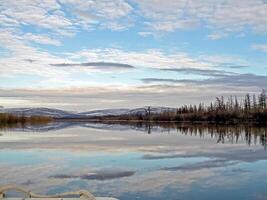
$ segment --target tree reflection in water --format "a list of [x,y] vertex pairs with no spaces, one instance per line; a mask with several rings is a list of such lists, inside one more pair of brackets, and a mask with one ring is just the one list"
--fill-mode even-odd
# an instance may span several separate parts
[[108,122],[107,124],[117,124],[130,126],[134,129],[143,130],[149,134],[153,134],[153,132],[162,132],[162,133],[166,132],[168,133],[174,130],[184,135],[196,136],[203,137],[208,135],[212,138],[216,138],[217,142],[222,144],[227,143],[237,144],[240,140],[245,141],[247,145],[255,144],[253,145],[261,144],[266,151],[267,147],[267,126],[260,125],[242,124],[237,125],[207,124],[203,124],[181,123],[154,123],[134,122],[128,123],[130,122]]

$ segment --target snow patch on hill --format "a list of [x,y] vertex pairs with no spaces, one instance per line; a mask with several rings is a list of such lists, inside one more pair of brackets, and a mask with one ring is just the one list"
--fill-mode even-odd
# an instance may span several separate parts
[[17,115],[32,116],[47,116],[55,118],[90,118],[104,116],[109,116],[130,115],[144,115],[148,113],[154,114],[166,112],[175,112],[176,108],[162,107],[141,107],[143,108],[127,109],[111,109],[95,110],[84,112],[78,113],[60,110],[59,109],[41,108],[0,108],[0,113],[9,113]]

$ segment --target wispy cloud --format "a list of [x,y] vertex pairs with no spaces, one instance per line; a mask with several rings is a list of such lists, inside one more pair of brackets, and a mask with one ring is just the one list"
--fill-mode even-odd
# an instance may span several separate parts
[[15,27],[26,24],[33,25],[42,28],[49,29],[55,31],[64,30],[66,31],[70,29],[73,23],[68,19],[66,18],[64,13],[60,12],[61,6],[58,1],[54,0],[42,2],[42,4],[37,0],[29,1],[27,0],[25,1],[14,2],[10,1],[1,1],[1,8],[2,18],[0,18],[2,25],[7,26],[11,26]]
[[258,50],[265,52],[267,52],[267,44],[254,44],[253,43],[252,48]]
[[160,78],[146,78],[140,79],[145,83],[163,83],[184,84],[202,85],[211,86],[222,86],[249,87],[256,87],[260,89],[262,88],[262,89],[266,88],[267,82],[267,76],[262,75],[248,74],[231,74],[233,75],[218,74],[212,75],[211,73],[212,78],[205,79],[201,80],[195,79],[180,79]]
[[166,71],[179,72],[189,74],[195,74],[205,76],[216,77],[220,77],[228,75],[233,75],[237,73],[225,71],[223,70],[208,69],[204,69],[188,68],[171,68],[169,69],[162,69],[160,70]]
[[85,0],[80,0],[76,1],[70,0],[63,0],[60,2],[64,3],[68,11],[73,14],[74,23],[86,29],[93,29],[98,26],[105,29],[109,29],[119,31],[126,29],[132,25],[130,15],[133,10],[132,6],[124,0],[106,1],[91,1],[89,2]]
[[131,69],[135,68],[134,66],[127,64],[118,63],[104,62],[88,62],[84,63],[66,63],[50,64],[50,65],[58,67],[73,67],[77,66],[86,67],[90,67],[100,69]]
[[237,65],[242,65],[245,63],[242,59],[234,57],[216,56],[210,56],[206,55],[198,56],[192,56],[182,51],[167,53],[159,49],[151,49],[140,51],[131,51],[123,50],[119,48],[105,48],[101,49],[84,49],[81,51],[66,53],[69,59],[77,60],[81,59],[86,60],[93,60],[97,62],[106,62],[125,63],[136,67],[143,68],[150,68],[159,69],[164,68],[169,69],[176,68],[180,69],[181,68],[209,69],[219,66],[223,65],[230,62],[234,63]]
[[28,0],[19,2],[5,1],[1,1],[1,9],[0,21],[2,26],[9,27],[16,27],[26,25],[30,25],[49,30],[60,35],[72,35],[79,31],[79,29],[91,30],[100,29],[107,29],[115,31],[122,31],[141,23],[136,20],[138,17],[145,18],[141,24],[142,29],[138,34],[142,36],[146,36],[160,32],[172,32],[176,30],[186,30],[195,29],[203,27],[210,30],[208,37],[213,40],[220,39],[234,33],[238,35],[250,30],[256,33],[267,33],[267,27],[266,12],[267,6],[265,0],[243,0],[242,3],[236,0],[232,1],[223,0],[221,1],[178,1],[168,0],[163,2],[158,0],[148,0],[132,1],[120,0],[108,1],[104,0],[98,1],[76,0],[54,0],[42,2],[42,4],[37,0]]
[[149,28],[154,31],[167,32],[171,32],[180,29],[195,29],[203,26],[211,30],[212,33],[208,37],[214,40],[222,38],[234,33],[243,33],[248,28],[254,32],[267,33],[267,20],[262,20],[267,18],[266,10],[267,6],[266,2],[263,0],[245,0],[240,3],[240,1],[178,1],[168,0],[163,2],[151,0],[140,0],[138,4],[142,13],[147,20],[148,29]]
[[43,44],[47,44],[51,45],[60,46],[61,44],[62,43],[58,40],[50,37],[46,35],[36,35],[35,33],[35,35],[31,33],[28,33],[26,34],[22,37],[26,40],[32,41],[36,43]]
[[93,1],[79,0],[75,1],[71,0],[59,0],[61,1],[54,0],[42,2],[42,4],[37,0],[28,0],[16,2],[5,1],[1,1],[1,12],[0,21],[3,26],[18,26],[28,24],[43,28],[48,29],[59,34],[66,35],[76,31],[77,27],[83,28],[88,30],[98,26],[109,29],[116,30],[121,30],[128,27],[130,25],[128,17],[133,8],[126,2],[122,0],[110,1]]

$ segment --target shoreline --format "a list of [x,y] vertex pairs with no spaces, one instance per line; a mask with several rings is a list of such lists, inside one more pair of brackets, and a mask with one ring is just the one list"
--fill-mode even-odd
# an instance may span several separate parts
[[239,124],[248,125],[267,125],[267,122],[247,121],[238,121],[234,122],[230,121],[223,122],[222,120],[221,122],[215,121],[181,121],[169,120],[171,121],[165,120],[141,120],[113,119],[107,119],[87,118],[54,118],[53,121],[55,122],[59,122],[63,121],[66,122],[86,122],[105,123],[113,123],[111,122],[118,123],[134,123],[161,124],[167,123],[178,124],[210,124],[217,125],[215,124],[222,125],[235,125]]

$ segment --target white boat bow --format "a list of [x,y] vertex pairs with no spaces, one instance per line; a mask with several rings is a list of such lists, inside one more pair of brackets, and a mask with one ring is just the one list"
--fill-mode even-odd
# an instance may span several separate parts
[[[43,195],[37,194],[31,191],[21,187],[12,185],[6,185],[8,186],[4,186],[0,187],[0,199],[9,200],[118,200],[118,199],[110,197],[95,197],[93,194],[86,190],[82,190],[71,192],[67,192],[59,194],[49,195]],[[8,197],[6,194],[11,191],[15,191],[23,194],[27,197]],[[77,198],[69,197],[71,196],[78,196]]]

